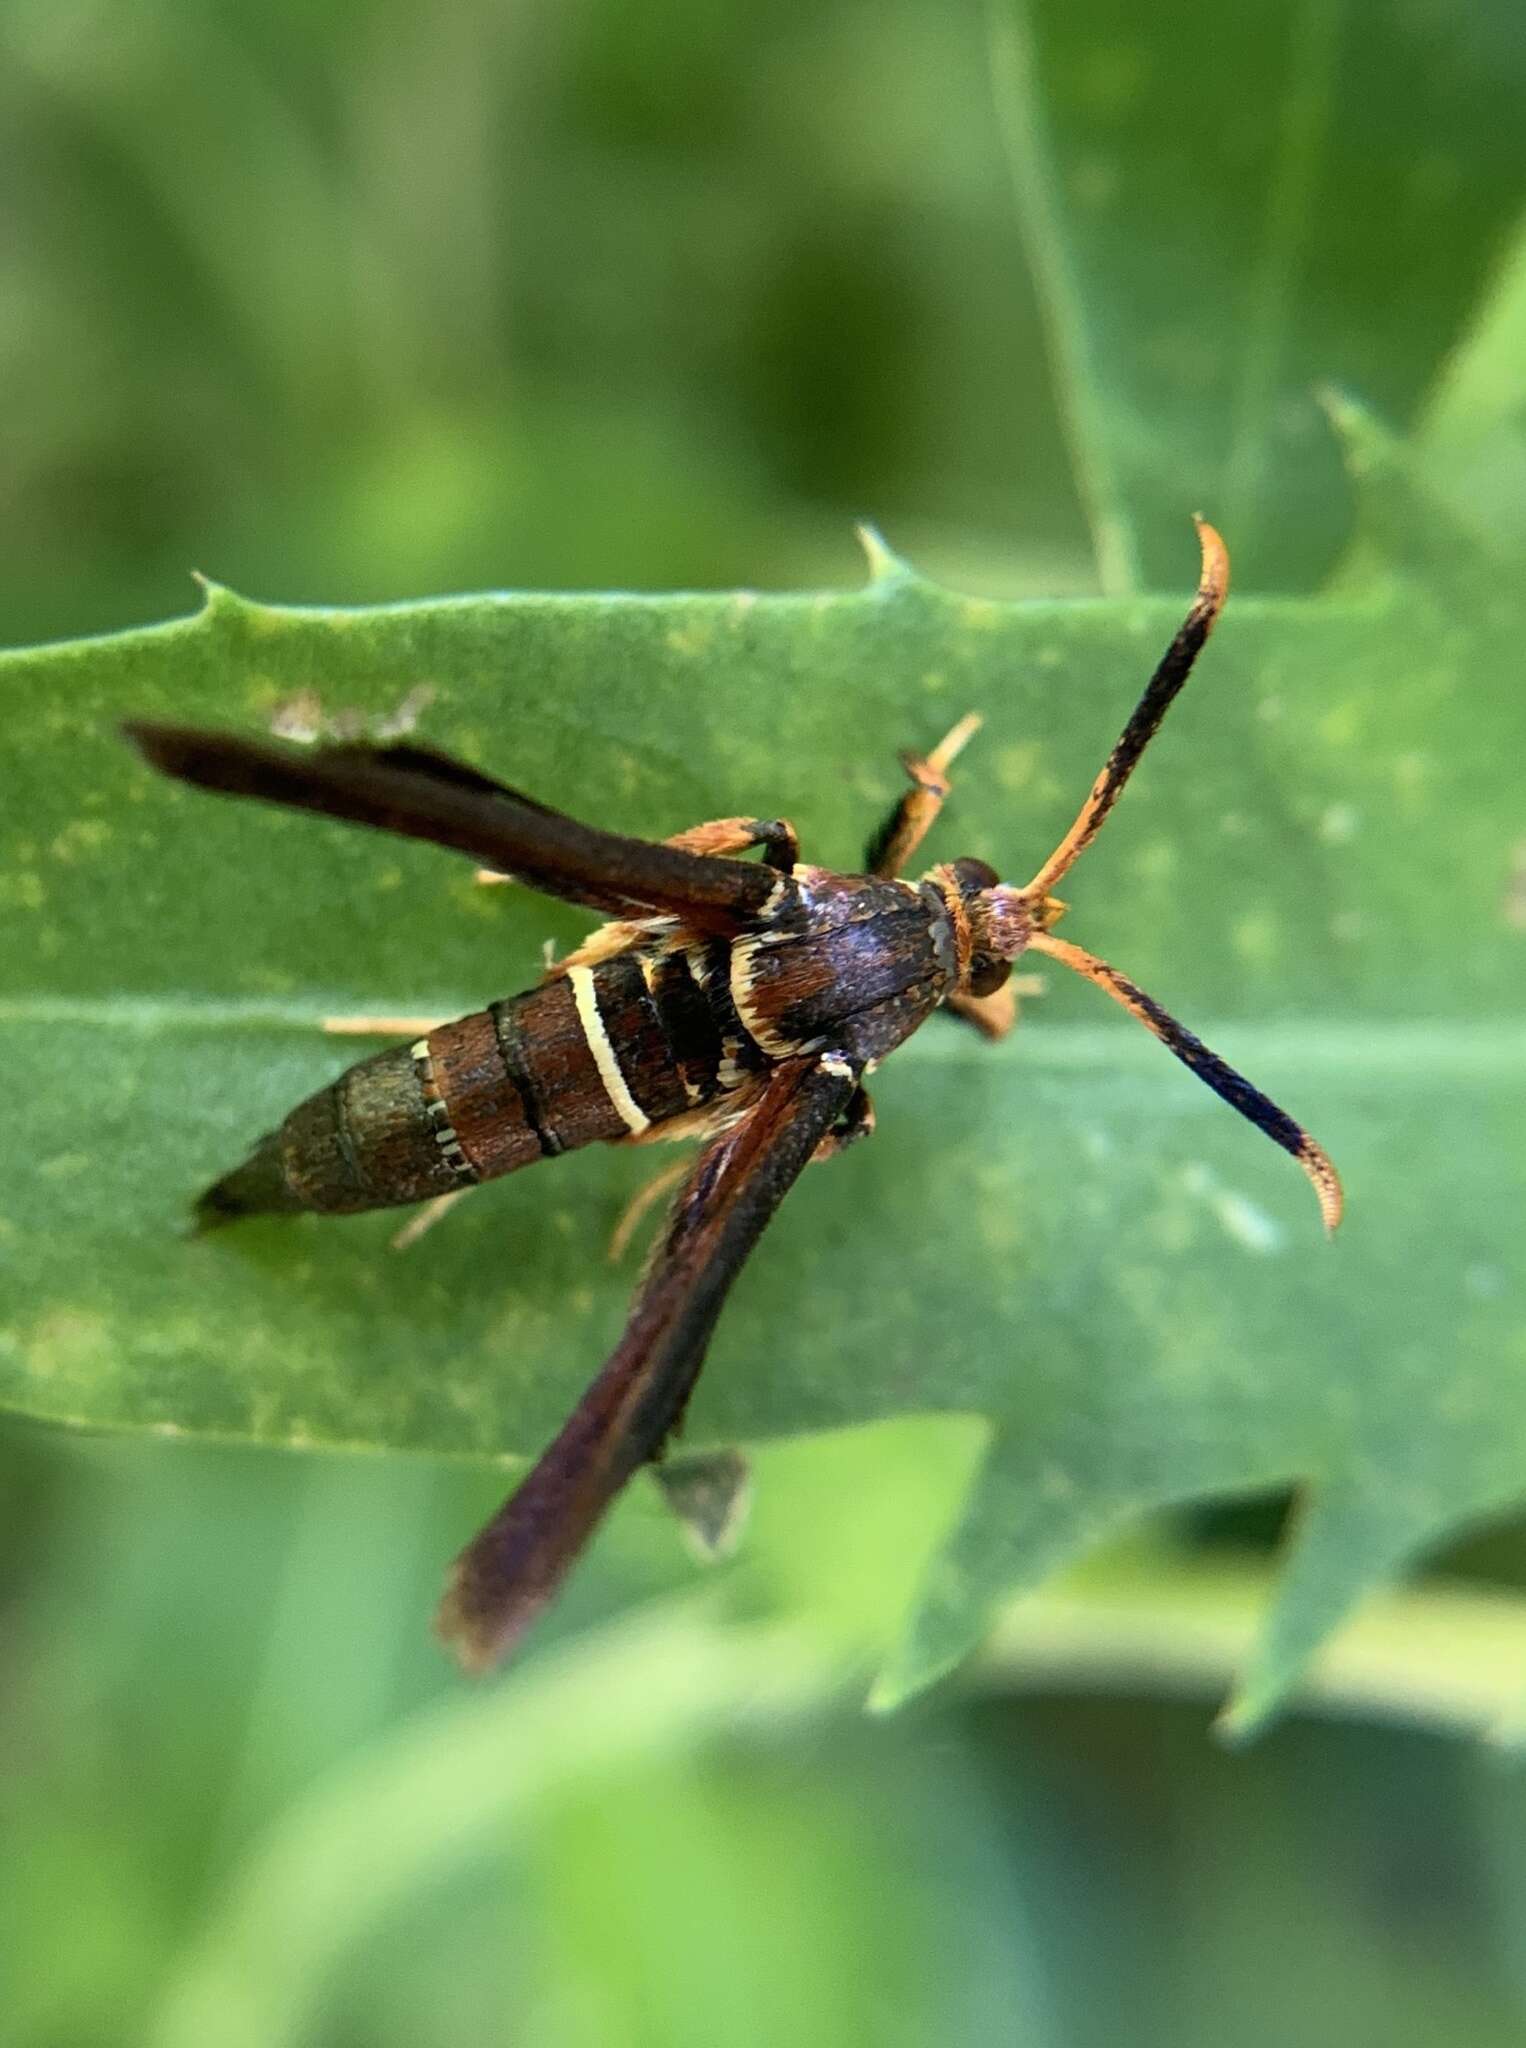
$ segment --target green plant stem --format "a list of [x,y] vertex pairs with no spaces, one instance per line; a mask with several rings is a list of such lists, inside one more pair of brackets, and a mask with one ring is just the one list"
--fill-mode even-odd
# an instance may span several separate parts
[[[1082,1576],[1058,1590],[1014,1603],[1005,1610],[966,1677],[977,1688],[1027,1692],[1077,1690],[1210,1699],[1223,1695],[1254,1646],[1272,1587],[1273,1570],[1261,1562],[1131,1562]],[[1369,1600],[1315,1660],[1296,1697],[1303,1711],[1375,1718],[1512,1745],[1526,1735],[1526,1605],[1514,1594],[1441,1580]],[[1239,1732],[1233,1715],[1224,1715],[1219,1731],[1232,1737]]]

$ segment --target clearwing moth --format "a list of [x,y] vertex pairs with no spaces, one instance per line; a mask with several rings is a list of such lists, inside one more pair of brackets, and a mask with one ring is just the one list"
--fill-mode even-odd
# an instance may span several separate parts
[[205,790],[303,809],[446,846],[524,884],[602,913],[608,921],[527,991],[452,1023],[400,1020],[409,1041],[361,1061],[297,1107],[199,1202],[203,1227],[260,1212],[349,1212],[452,1198],[470,1187],[596,1140],[639,1144],[660,1136],[701,1140],[636,1292],[624,1334],[562,1429],[512,1495],[454,1563],[438,1626],[468,1669],[499,1661],[549,1601],[620,1487],[666,1446],[680,1423],[729,1287],[797,1175],[873,1130],[865,1078],[940,1006],[999,1038],[1015,1018],[1009,978],[1018,957],[1035,953],[1073,969],[1118,1002],[1215,1092],[1299,1161],[1331,1231],[1341,1216],[1341,1187],[1331,1160],[1311,1136],[1117,969],[1054,933],[1065,906],[1052,892],[1095,838],[1208,638],[1228,592],[1228,553],[1214,528],[1198,520],[1202,565],[1196,597],[1070,828],[1028,883],[1012,887],[979,859],[938,863],[916,882],[901,877],[949,794],[949,765],[980,722],[967,716],[924,758],[904,757],[911,785],[870,844],[863,874],[840,874],[801,862],[794,828],[784,819],[721,818],[655,844],[577,822],[452,759],[415,745],[342,743],[303,748],[142,721],[124,730],[153,767]]

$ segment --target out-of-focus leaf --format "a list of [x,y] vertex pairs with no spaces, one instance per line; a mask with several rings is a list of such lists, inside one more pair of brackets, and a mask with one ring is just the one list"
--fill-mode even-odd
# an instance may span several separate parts
[[[998,94],[1030,260],[1046,284],[1062,405],[1103,561],[1119,588],[1136,572],[1154,589],[1169,575],[1183,496],[1220,518],[1239,543],[1242,585],[1287,591],[1311,586],[1339,554],[1350,513],[1335,444],[1318,407],[1321,386],[1346,384],[1401,423],[1424,407],[1440,360],[1459,342],[1522,208],[1518,113],[1526,90],[1526,31],[1509,0],[1455,10],[1323,0],[1258,0],[1215,13],[1185,0],[1134,8],[1124,0],[989,0]],[[1447,425],[1460,460],[1471,438],[1454,408]],[[1518,404],[1520,349],[1489,357],[1512,370]]]

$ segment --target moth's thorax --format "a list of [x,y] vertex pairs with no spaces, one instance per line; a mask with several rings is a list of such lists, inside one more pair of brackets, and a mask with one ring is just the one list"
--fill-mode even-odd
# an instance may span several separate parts
[[792,890],[762,927],[732,941],[730,987],[738,1015],[761,1049],[776,1059],[827,1046],[861,1062],[881,1059],[922,1023],[957,981],[959,968],[954,930],[946,902],[935,886],[844,875],[801,864],[792,871]]

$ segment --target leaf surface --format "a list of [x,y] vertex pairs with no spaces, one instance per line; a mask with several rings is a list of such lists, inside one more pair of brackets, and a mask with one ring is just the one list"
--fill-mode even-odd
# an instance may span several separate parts
[[[1235,1708],[1244,1728],[1281,1698],[1320,1639],[1369,1585],[1464,1523],[1520,1501],[1526,1433],[1526,832],[1518,765],[1524,755],[1518,251],[1473,306],[1519,195],[1489,136],[1453,119],[1432,156],[1384,122],[1376,80],[1414,60],[1393,20],[1355,46],[1349,10],[1253,10],[1245,48],[1281,38],[1289,82],[1249,108],[1229,89],[1242,46],[1217,51],[1183,152],[1190,69],[1138,70],[1127,24],[1102,11],[996,8],[992,14],[1011,159],[1107,599],[1007,606],[957,597],[877,553],[864,590],[790,596],[491,596],[365,612],[288,612],[211,589],[198,615],[165,627],[2,658],[6,804],[0,820],[0,1042],[13,1080],[0,1221],[0,1403],[57,1423],[525,1457],[547,1439],[617,1334],[632,1278],[603,1255],[615,1218],[660,1157],[616,1150],[580,1154],[476,1194],[406,1255],[387,1249],[396,1217],[259,1223],[194,1242],[182,1230],[191,1197],[354,1051],[318,1028],[334,1012],[457,1014],[524,986],[585,921],[520,890],[483,891],[451,856],[157,782],[116,740],[120,717],[416,732],[574,814],[652,836],[735,811],[790,814],[812,859],[849,867],[900,783],[895,749],[927,746],[967,709],[985,715],[928,858],[976,854],[1021,880],[1061,832],[1187,601],[1193,501],[1224,522],[1251,589],[1301,590],[1355,541],[1326,595],[1238,596],[1148,763],[1070,886],[1074,936],[1121,966],[1317,1132],[1346,1176],[1349,1222],[1327,1246],[1298,1173],[1093,992],[1055,977],[1012,1041],[991,1049],[937,1018],[877,1078],[879,1136],[801,1183],[734,1295],[689,1419],[695,1449],[925,1410],[978,1417],[989,1435],[982,1466],[878,1691],[898,1699],[961,1655],[999,1596],[1037,1580],[1149,1507],[1295,1483],[1305,1499],[1280,1596]],[[1403,196],[1355,257],[1330,206],[1360,155]],[[1449,242],[1386,330],[1381,295],[1450,176]],[[1349,381],[1420,426],[1401,444],[1349,399],[1315,409],[1314,379]],[[1170,10],[1185,66],[1201,17]]]
[[[1074,884],[1075,925],[1318,1130],[1347,1173],[1352,1220],[1329,1247],[1297,1173],[1084,987],[1056,985],[998,1049],[936,1019],[881,1075],[879,1137],[803,1183],[736,1294],[691,1416],[697,1445],[934,1408],[987,1418],[990,1455],[886,1689],[915,1685],[962,1649],[996,1592],[1030,1580],[1147,1505],[1301,1478],[1319,1481],[1301,1566],[1342,1606],[1321,1528],[1338,1519],[1344,1568],[1361,1574],[1518,1489],[1526,1346],[1517,1284],[1524,1142],[1457,1152],[1458,1132],[1521,1130],[1521,940],[1508,915],[1517,711],[1437,749],[1435,707],[1506,646],[1445,625],[1457,561],[1435,560],[1433,514],[1414,509],[1430,568],[1336,601],[1236,606],[1153,758]],[[966,708],[986,715],[933,853],[974,852],[1026,873],[1057,835],[1177,612],[1159,601],[1002,607],[962,600],[891,567],[862,592],[800,599],[486,599],[365,614],[280,613],[215,592],[192,622],[10,659],[2,674],[22,788],[0,868],[13,928],[0,1021],[22,1086],[2,1242],[13,1282],[0,1362],[7,1404],[56,1421],[474,1453],[533,1452],[617,1332],[631,1277],[605,1263],[604,1240],[653,1155],[596,1150],[480,1192],[406,1256],[387,1250],[395,1217],[259,1223],[196,1242],[181,1233],[188,1198],[351,1052],[317,1028],[331,1011],[455,1013],[531,980],[542,938],[569,939],[577,917],[519,891],[482,891],[449,855],[186,791],[150,777],[114,737],[123,713],[257,725],[312,691],[330,716],[382,718],[427,682],[423,735],[556,802],[626,829],[660,834],[708,814],[786,809],[815,857],[846,865],[899,780],[889,743],[924,745]],[[1383,488],[1414,502],[1401,466]]]

